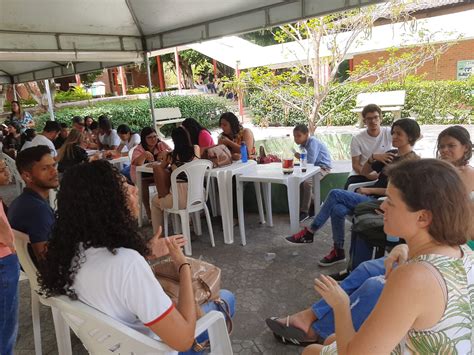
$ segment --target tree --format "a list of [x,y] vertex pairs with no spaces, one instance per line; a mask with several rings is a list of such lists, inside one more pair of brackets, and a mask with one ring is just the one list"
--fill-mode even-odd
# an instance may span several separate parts
[[[287,110],[293,109],[303,112],[307,118],[310,131],[314,133],[316,126],[324,122],[335,108],[324,112],[321,109],[323,103],[330,93],[338,87],[357,81],[372,80],[375,85],[397,78],[404,78],[408,74],[414,72],[425,63],[434,59],[447,50],[451,44],[432,44],[435,34],[418,28],[416,20],[412,15],[422,1],[409,2],[401,0],[392,0],[385,3],[346,11],[281,26],[274,33],[275,40],[282,43],[291,40],[298,44],[298,53],[294,52],[296,64],[288,70],[281,72],[276,72],[266,68],[260,68],[245,73],[241,77],[241,84],[247,88],[263,90],[282,102]],[[406,36],[416,37],[422,45],[400,49],[393,48],[388,51],[388,58],[381,58],[375,63],[364,62],[350,73],[347,79],[340,83],[338,79],[338,71],[351,49],[369,41],[376,21],[381,19],[406,25]],[[328,68],[327,81],[322,80],[321,68]],[[341,101],[340,106],[352,99],[357,92]],[[427,2],[432,5],[432,1]]]
[[47,84],[45,84],[45,81],[40,81],[28,82],[24,84],[25,87],[29,94],[37,103],[43,110],[48,111],[48,100],[46,88],[46,85],[49,85],[50,95],[51,93],[51,100],[54,107],[54,98],[56,90],[55,84],[53,79],[47,81]]

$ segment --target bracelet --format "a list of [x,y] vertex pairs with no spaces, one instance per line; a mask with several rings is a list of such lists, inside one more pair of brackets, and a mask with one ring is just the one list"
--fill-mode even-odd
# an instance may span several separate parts
[[178,269],[178,273],[179,275],[183,266],[188,265],[191,269],[191,264],[187,262],[186,262],[182,264],[181,264]]

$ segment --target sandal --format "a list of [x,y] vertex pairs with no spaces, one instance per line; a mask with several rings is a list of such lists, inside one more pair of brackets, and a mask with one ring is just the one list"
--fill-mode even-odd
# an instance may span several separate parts
[[289,324],[289,320],[290,316],[287,316],[286,321],[286,325],[279,322],[277,317],[266,318],[266,322],[267,326],[273,331],[275,337],[282,342],[286,344],[288,343],[301,346],[305,346],[316,343],[322,343],[320,339],[313,340],[307,338],[307,335],[304,331]]

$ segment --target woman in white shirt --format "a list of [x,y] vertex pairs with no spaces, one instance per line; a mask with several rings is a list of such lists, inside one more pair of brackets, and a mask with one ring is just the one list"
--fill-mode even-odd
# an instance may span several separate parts
[[[65,172],[57,198],[58,204],[58,217],[49,242],[45,260],[40,267],[40,283],[47,296],[64,294],[74,299],[78,299],[118,320],[124,324],[152,337],[158,337],[169,346],[179,351],[185,351],[193,345],[196,320],[196,312],[191,281],[191,270],[181,250],[185,242],[183,236],[176,236],[164,239],[158,239],[159,231],[148,243],[138,231],[136,220],[138,209],[136,189],[127,184],[116,169],[104,160],[74,166]],[[180,277],[179,299],[176,306],[164,292],[145,259],[170,255]],[[78,198],[77,191],[87,191]]]

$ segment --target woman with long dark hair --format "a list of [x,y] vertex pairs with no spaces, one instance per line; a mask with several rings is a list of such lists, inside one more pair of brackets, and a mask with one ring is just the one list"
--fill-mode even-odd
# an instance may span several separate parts
[[18,123],[20,126],[20,133],[24,133],[25,129],[31,128],[35,126],[35,123],[30,113],[26,111],[23,111],[21,107],[20,102],[16,100],[12,101],[11,100],[11,105],[12,113],[9,115],[8,120],[14,122]]
[[[191,347],[194,337],[196,314],[191,278],[191,270],[180,248],[185,243],[182,235],[159,240],[157,235],[148,243],[138,231],[136,220],[138,212],[136,189],[127,184],[118,171],[105,161],[98,161],[77,165],[65,171],[57,198],[58,208],[56,221],[44,260],[39,267],[40,274],[39,281],[42,289],[47,296],[58,295],[66,295],[73,299],[78,299],[134,329],[152,337],[157,337],[173,348],[184,351]],[[180,278],[179,302],[175,306],[163,290],[146,261],[149,256],[155,258],[169,254],[178,271]],[[77,198],[77,191],[81,191],[81,198]]]
[[247,154],[249,158],[255,158],[255,144],[253,132],[248,128],[244,128],[240,123],[236,115],[231,112],[227,112],[222,114],[219,120],[219,125],[222,130],[222,132],[218,140],[218,144],[223,144],[227,146],[231,152],[234,160],[238,160],[241,159],[240,151],[242,143],[245,143],[247,147]]
[[[171,148],[164,142],[160,140],[155,129],[151,127],[146,127],[141,130],[140,135],[141,140],[140,144],[136,146],[132,155],[130,173],[131,179],[133,183],[136,183],[136,167],[149,163],[160,161],[167,151],[171,151]],[[142,199],[148,219],[151,220],[151,213],[149,199],[149,186],[154,182],[153,178],[153,174],[142,174]]]
[[214,145],[214,141],[209,131],[205,128],[196,120],[192,118],[186,118],[182,123],[182,125],[188,132],[190,136],[192,143],[199,146],[202,154],[205,149]]
[[[172,130],[171,136],[175,147],[173,151],[166,156],[160,163],[153,166],[155,183],[157,187],[158,195],[153,198],[151,204],[152,225],[155,232],[161,229],[163,222],[163,209],[172,207],[171,175],[172,171],[184,164],[200,157],[199,146],[192,144],[189,134],[185,128],[178,127]],[[180,208],[184,208],[186,203],[187,195],[187,178],[186,174],[178,175],[179,201]]]

